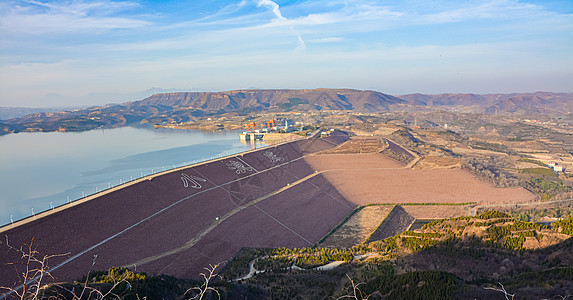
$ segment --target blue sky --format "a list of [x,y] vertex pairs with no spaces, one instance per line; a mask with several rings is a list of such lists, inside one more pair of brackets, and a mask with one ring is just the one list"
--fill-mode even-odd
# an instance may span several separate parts
[[84,105],[126,101],[136,93],[154,87],[177,90],[212,91],[253,88],[349,88],[377,90],[388,94],[465,92],[472,93],[500,93],[545,91],[573,92],[573,0],[537,1],[498,0],[414,1],[365,1],[343,0],[289,1],[254,0],[222,1],[126,1],[92,0],[55,1],[37,0],[19,1],[5,0],[0,3],[0,106]]

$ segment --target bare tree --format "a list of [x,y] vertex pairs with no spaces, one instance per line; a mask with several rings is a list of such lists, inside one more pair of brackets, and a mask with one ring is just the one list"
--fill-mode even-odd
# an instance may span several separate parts
[[209,292],[213,292],[217,294],[219,300],[220,298],[220,293],[214,288],[209,285],[213,279],[218,276],[215,271],[219,264],[213,265],[209,263],[209,268],[204,268],[207,272],[199,274],[203,277],[203,284],[199,287],[194,287],[187,290],[184,295],[186,295],[190,292],[194,290],[198,291],[196,295],[188,299],[196,299],[200,300],[204,298]]
[[484,289],[492,290],[504,293],[506,300],[510,300],[509,296],[513,300],[515,295],[516,294],[509,294],[505,289],[505,288],[501,282],[499,282],[497,283],[501,286],[501,290],[500,288],[490,287],[485,287]]
[[[43,284],[47,278],[55,279],[49,272],[48,260],[55,257],[65,256],[69,254],[47,255],[39,258],[39,252],[35,250],[33,238],[29,245],[16,248],[10,245],[6,236],[5,245],[11,250],[15,251],[21,255],[21,258],[24,262],[25,268],[19,276],[21,284],[15,287],[8,287],[0,286],[0,290],[7,291],[3,294],[0,294],[0,300],[10,296],[18,298],[22,300],[27,299],[35,300],[40,299],[71,299],[75,300],[86,299],[121,299],[121,293],[123,293],[131,288],[130,284],[126,279],[115,280],[109,289],[102,291],[89,286],[89,274],[92,272],[98,255],[94,255],[91,268],[86,277],[86,281],[82,284]],[[114,290],[122,283],[126,283],[126,289],[121,291],[119,294]]]
[[352,287],[352,294],[350,295],[345,295],[337,298],[337,300],[339,299],[343,299],[347,298],[359,300],[364,299],[369,299],[370,295],[364,295],[362,291],[359,288],[360,285],[364,284],[363,282],[361,283],[355,284],[351,277],[347,274],[346,275],[350,282]]
[[42,282],[46,277],[53,278],[49,271],[48,260],[52,258],[68,255],[70,253],[53,255],[46,255],[39,259],[39,254],[34,247],[34,242],[33,238],[28,246],[21,246],[20,248],[16,248],[10,245],[6,236],[5,244],[9,249],[17,252],[21,255],[21,259],[25,261],[25,269],[22,274],[18,274],[22,284],[16,287],[0,287],[0,290],[8,291],[4,294],[0,295],[0,300],[10,295],[15,295],[21,299],[37,299],[42,287]]

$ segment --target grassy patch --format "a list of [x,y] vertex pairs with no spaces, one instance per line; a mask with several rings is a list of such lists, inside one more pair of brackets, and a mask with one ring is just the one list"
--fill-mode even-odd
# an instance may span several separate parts
[[557,176],[553,170],[546,168],[528,168],[524,169],[520,169],[519,171],[520,173],[537,175],[554,177],[558,177]]
[[527,158],[521,158],[517,161],[522,162],[524,162],[531,163],[539,165],[543,167],[546,167],[546,164],[538,160],[531,159]]

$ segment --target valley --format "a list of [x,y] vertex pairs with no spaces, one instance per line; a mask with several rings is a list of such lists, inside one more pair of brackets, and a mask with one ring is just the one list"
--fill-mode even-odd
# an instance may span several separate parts
[[[83,275],[93,256],[98,256],[96,270],[120,268],[127,274],[171,279],[178,288],[163,291],[181,296],[181,290],[199,285],[206,268],[218,276],[211,284],[224,298],[266,299],[340,297],[387,299],[424,294],[428,299],[471,298],[485,299],[500,296],[498,282],[524,300],[573,294],[571,263],[571,221],[573,217],[573,125],[566,95],[539,94],[501,97],[457,95],[394,97],[367,91],[329,90],[282,90],[200,94],[177,93],[154,96],[140,102],[71,112],[43,113],[9,121],[34,131],[57,127],[62,131],[77,118],[75,130],[113,126],[152,124],[158,127],[214,131],[241,128],[254,122],[256,131],[266,128],[270,119],[277,122],[275,145],[150,176],[147,180],[35,220],[2,228],[11,245],[25,245],[32,239],[41,253],[69,253],[52,261],[54,278],[72,283]],[[4,243],[7,253],[2,264],[18,261],[18,252]],[[547,114],[528,114],[514,108],[523,104],[535,106]],[[72,227],[65,223],[88,213],[92,216]],[[15,286],[14,274],[0,278],[5,286]],[[560,101],[566,102],[559,112],[548,109]],[[74,240],[76,232],[91,232],[87,238]],[[65,243],[56,243],[54,232],[64,236]],[[126,201],[137,210],[127,213]],[[249,102],[253,110],[241,110]],[[154,247],[142,246],[151,240]],[[15,268],[25,268],[23,260]],[[61,286],[53,284],[47,290]]]

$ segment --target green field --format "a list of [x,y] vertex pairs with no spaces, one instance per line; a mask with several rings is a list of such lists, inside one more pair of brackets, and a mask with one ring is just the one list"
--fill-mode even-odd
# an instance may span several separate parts
[[548,168],[527,168],[525,169],[520,169],[519,172],[521,173],[528,174],[532,174],[546,176],[557,177],[557,176],[554,171]]

